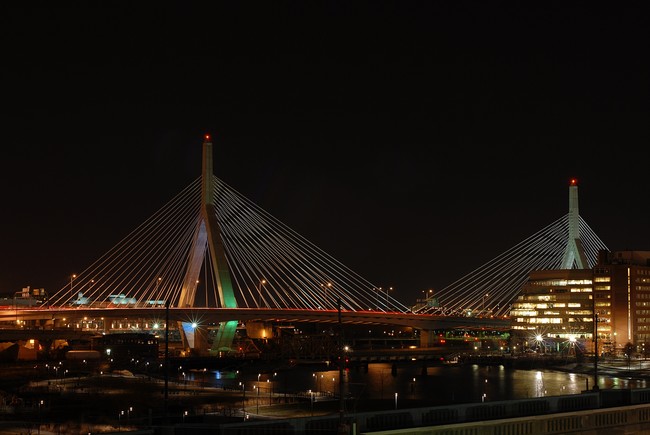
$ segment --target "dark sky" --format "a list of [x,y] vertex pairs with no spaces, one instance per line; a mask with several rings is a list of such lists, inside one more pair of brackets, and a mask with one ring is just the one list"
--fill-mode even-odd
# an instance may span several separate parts
[[0,5],[2,133],[0,235],[0,293],[11,294],[28,285],[54,291],[64,286],[71,275],[84,269],[200,175],[202,134],[214,135],[215,175],[375,285],[396,287],[396,298],[412,304],[424,289],[445,287],[567,213],[569,178],[580,179],[580,214],[611,250],[650,250],[648,227],[650,163],[648,9],[640,2],[611,3],[601,10],[589,2],[403,1],[214,2],[208,9],[194,2],[49,2],[47,6],[18,2]]

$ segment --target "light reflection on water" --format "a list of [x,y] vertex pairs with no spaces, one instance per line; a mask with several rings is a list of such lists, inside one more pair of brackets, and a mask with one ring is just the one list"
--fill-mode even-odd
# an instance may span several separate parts
[[[374,363],[368,365],[367,370],[363,367],[356,367],[344,371],[344,394],[359,400],[367,399],[392,400],[396,395],[402,400],[425,401],[430,405],[437,405],[530,398],[561,395],[578,394],[593,387],[593,375],[560,372],[549,370],[527,370],[506,368],[502,366],[488,366],[470,365],[423,367],[420,363],[399,363],[394,370],[392,363]],[[255,391],[281,393],[313,392],[324,394],[339,394],[339,370],[315,371],[308,366],[273,372],[248,373],[208,371],[206,378],[202,372],[189,373],[188,381],[204,382],[213,386],[241,390],[240,381],[246,385],[246,391]],[[646,388],[646,381],[599,376],[599,388],[604,389]]]

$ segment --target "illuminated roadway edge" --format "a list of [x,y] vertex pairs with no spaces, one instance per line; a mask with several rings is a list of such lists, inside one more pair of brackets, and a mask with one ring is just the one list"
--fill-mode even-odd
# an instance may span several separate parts
[[[201,325],[234,320],[241,321],[265,321],[307,323],[338,323],[338,310],[279,309],[239,308],[169,308],[169,313],[165,307],[144,308],[52,308],[38,308],[6,309],[0,310],[0,321],[61,320],[65,318],[77,318],[81,317],[118,319],[131,318],[155,319],[159,322],[168,315],[170,321],[196,322]],[[510,318],[437,316],[438,315],[393,312],[359,311],[343,311],[341,313],[341,323],[347,324],[390,325],[411,327],[424,330],[463,328],[473,329],[484,328],[510,329],[511,323]]]

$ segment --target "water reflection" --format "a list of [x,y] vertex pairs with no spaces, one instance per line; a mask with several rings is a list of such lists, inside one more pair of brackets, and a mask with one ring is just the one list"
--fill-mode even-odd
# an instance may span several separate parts
[[[415,363],[377,363],[346,369],[343,373],[343,394],[355,403],[365,400],[376,400],[397,403],[397,397],[402,404],[418,403],[422,406],[432,406],[449,404],[506,400],[560,395],[577,394],[593,386],[593,376],[547,370],[530,370],[512,369],[501,366],[490,366],[468,365],[428,367]],[[316,371],[310,366],[299,366],[290,369],[267,372],[261,369],[259,373],[228,371],[190,371],[185,381],[193,385],[205,383],[210,386],[241,391],[251,395],[268,397],[282,393],[290,394],[303,393],[309,397],[335,396],[339,394],[339,370]],[[599,376],[600,389],[621,388],[645,388],[647,381]]]

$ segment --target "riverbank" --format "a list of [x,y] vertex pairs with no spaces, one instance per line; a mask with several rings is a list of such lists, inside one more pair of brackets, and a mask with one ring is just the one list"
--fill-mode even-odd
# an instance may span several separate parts
[[575,363],[560,365],[553,367],[555,370],[579,374],[594,376],[597,370],[598,376],[605,376],[626,379],[635,379],[650,380],[650,360],[635,360],[629,361],[621,359],[598,362],[597,367],[593,362],[585,363]]

